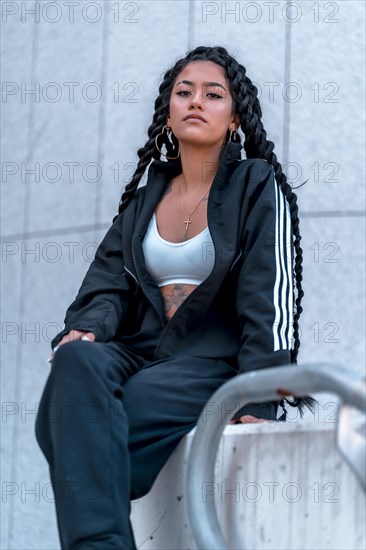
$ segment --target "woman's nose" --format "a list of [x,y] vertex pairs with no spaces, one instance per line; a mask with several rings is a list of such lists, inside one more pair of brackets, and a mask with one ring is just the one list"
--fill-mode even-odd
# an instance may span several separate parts
[[190,107],[202,108],[203,104],[202,92],[201,94],[201,92],[197,90],[196,92],[192,93],[190,103]]

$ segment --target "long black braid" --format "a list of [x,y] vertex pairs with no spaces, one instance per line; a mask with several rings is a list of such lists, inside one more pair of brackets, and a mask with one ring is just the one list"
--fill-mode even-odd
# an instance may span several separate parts
[[[200,46],[189,52],[186,57],[177,61],[172,68],[167,71],[159,88],[159,94],[155,102],[155,111],[152,122],[148,130],[148,139],[144,146],[137,151],[139,159],[136,169],[129,184],[128,183],[120,199],[118,214],[123,211],[132,198],[145,171],[152,159],[160,159],[160,154],[155,145],[155,137],[161,133],[169,115],[169,106],[172,89],[177,76],[191,61],[212,61],[223,68],[230,86],[233,99],[233,110],[240,118],[240,126],[245,137],[244,148],[247,158],[263,158],[273,166],[277,183],[281,188],[289,204],[291,217],[295,254],[294,276],[297,292],[294,311],[293,326],[294,347],[291,351],[291,362],[296,364],[300,345],[299,330],[299,319],[303,310],[301,303],[304,293],[302,287],[302,249],[300,245],[301,237],[299,229],[299,223],[297,197],[289,184],[275,153],[273,142],[269,141],[261,119],[262,113],[257,93],[258,90],[246,74],[246,69],[231,56],[225,48],[219,46],[211,47]],[[178,154],[179,142],[171,132],[169,141],[166,131],[159,138],[159,147],[165,144],[167,156],[175,158]],[[316,402],[312,397],[308,396],[303,398],[297,398],[292,401],[286,400],[289,405],[299,407],[301,417],[305,405],[312,411]],[[177,160],[169,160],[168,162],[180,164],[179,155]],[[236,140],[240,141],[240,136],[236,133]],[[228,130],[227,141],[230,134]]]

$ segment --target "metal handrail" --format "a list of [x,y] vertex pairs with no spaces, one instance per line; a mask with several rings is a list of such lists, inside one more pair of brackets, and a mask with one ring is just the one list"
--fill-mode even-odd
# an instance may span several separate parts
[[[203,502],[201,490],[205,481],[214,481],[216,457],[222,433],[229,419],[234,415],[234,411],[251,402],[260,402],[280,400],[286,395],[294,395],[301,398],[311,393],[321,392],[334,393],[340,396],[345,406],[350,405],[366,413],[366,392],[365,379],[342,366],[323,363],[313,363],[295,367],[283,366],[259,370],[236,376],[225,383],[214,393],[209,402],[215,405],[216,414],[211,411],[209,415],[204,408],[198,421],[189,455],[187,471],[187,502],[191,528],[199,549],[222,550],[228,549],[219,524],[214,499]],[[363,446],[358,440],[358,456],[351,456],[345,447],[352,448],[352,445],[339,445],[341,435],[339,431],[338,444],[343,456],[347,455],[347,459],[365,489],[366,481],[363,473],[365,469],[365,453],[366,443],[363,437]],[[229,417],[227,411],[231,411]]]

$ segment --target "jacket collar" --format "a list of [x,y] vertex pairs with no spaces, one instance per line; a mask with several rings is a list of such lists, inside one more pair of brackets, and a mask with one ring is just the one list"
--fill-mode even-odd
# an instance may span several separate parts
[[[145,231],[155,208],[169,181],[174,177],[182,173],[181,162],[168,162],[160,160],[155,160],[149,165],[146,187],[146,199],[136,227],[135,235],[141,238]],[[217,181],[215,186],[218,190],[225,182],[225,176],[230,169],[240,156],[243,147],[241,143],[236,143],[229,140],[225,146],[220,158],[217,174],[215,178]],[[220,198],[216,196],[215,203],[218,204],[221,202]]]

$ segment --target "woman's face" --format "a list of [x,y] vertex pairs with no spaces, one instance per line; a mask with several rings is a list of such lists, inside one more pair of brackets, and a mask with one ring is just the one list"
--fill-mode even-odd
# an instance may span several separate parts
[[[173,85],[170,101],[170,112],[167,123],[180,143],[200,145],[222,145],[228,129],[235,130],[239,124],[239,117],[232,115],[232,109],[233,101],[225,75],[224,68],[210,61],[196,61],[188,64],[178,75]],[[203,121],[196,118],[186,118],[192,115],[202,117]]]

